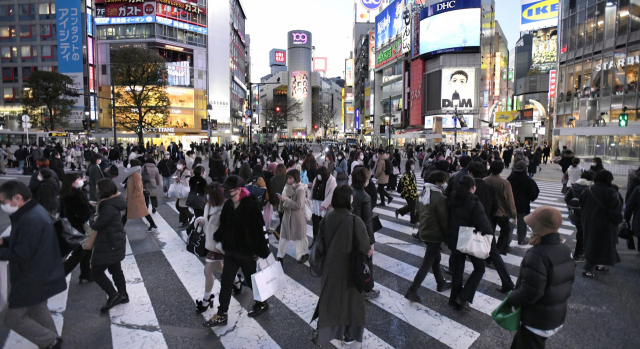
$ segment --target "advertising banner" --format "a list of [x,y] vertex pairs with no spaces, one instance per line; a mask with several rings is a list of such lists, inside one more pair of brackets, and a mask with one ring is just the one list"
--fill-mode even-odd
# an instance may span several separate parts
[[73,85],[71,88],[81,95],[77,97],[71,97],[75,102],[75,108],[84,108],[84,90],[83,67],[83,31],[81,7],[84,3],[79,0],[56,0],[56,17],[57,35],[58,57],[58,72],[69,76],[73,81]]
[[556,84],[557,74],[555,69],[549,71],[549,99],[554,98],[555,98],[556,94]]
[[509,123],[518,118],[520,113],[519,111],[501,111],[495,113],[495,123]]
[[286,50],[280,49],[272,49],[269,54],[270,60],[270,66],[278,65],[279,66],[286,66]]
[[479,48],[480,44],[481,24],[481,11],[479,1],[473,0],[464,1],[458,0],[444,8],[443,3],[439,3],[422,10],[419,32],[420,42],[419,54],[436,54],[473,48]]
[[121,2],[119,3],[107,3],[103,5],[97,6],[96,11],[98,17],[131,17],[151,15],[155,15],[156,11],[156,2],[135,3]]
[[475,68],[444,68],[442,72],[441,99],[441,110],[455,110],[452,100],[454,93],[458,93],[460,100],[458,107],[458,111],[465,110],[472,110],[475,102]]
[[[429,129],[433,129],[435,125],[434,118],[439,116],[442,120],[442,128],[454,128],[454,121],[452,115],[436,115],[432,116],[425,116],[425,127],[423,128]],[[458,117],[463,117],[468,127],[471,128],[473,127],[473,115],[466,115],[460,116]],[[460,129],[461,127],[459,122],[456,123],[456,129]]]
[[411,37],[412,26],[411,25],[412,19],[410,13],[410,6],[406,6],[403,16],[402,44],[402,54],[407,53],[411,51],[412,44]]
[[527,31],[542,28],[557,26],[558,22],[559,6],[560,0],[521,0],[521,18],[520,31]]
[[375,57],[375,31],[370,31],[368,32],[369,38],[369,68],[370,70],[374,69],[376,60]]
[[557,27],[542,29],[534,32],[532,44],[532,63],[531,70],[537,70],[544,74],[551,69],[555,68],[557,59],[557,43],[558,39],[557,32]]
[[375,67],[377,68],[385,64],[402,55],[402,40],[398,40],[395,44],[379,52],[376,57],[376,63]]
[[376,22],[376,48],[379,48],[393,40],[396,36],[401,34],[403,25],[403,20],[404,0],[396,0],[391,3],[376,16],[375,24]]
[[346,59],[345,62],[345,74],[346,86],[350,87],[353,86],[354,82],[353,61],[353,59]]
[[327,71],[327,58],[325,57],[313,57],[313,71]]
[[309,83],[308,71],[291,71],[291,97],[296,98],[303,99],[308,97]]
[[[95,24],[98,25],[123,24],[147,23],[156,23],[156,17],[152,16],[143,16],[141,17],[125,17],[95,18]],[[162,18],[157,18],[160,19]]]
[[520,112],[518,117],[514,120],[519,121],[534,121],[534,109],[524,109],[519,111]]
[[355,4],[355,10],[356,14],[355,23],[366,23],[373,22],[375,15],[379,12],[379,8],[382,4],[383,0],[354,0]]
[[183,61],[179,62],[166,62],[167,74],[167,82],[168,86],[189,86],[190,82],[190,61]]

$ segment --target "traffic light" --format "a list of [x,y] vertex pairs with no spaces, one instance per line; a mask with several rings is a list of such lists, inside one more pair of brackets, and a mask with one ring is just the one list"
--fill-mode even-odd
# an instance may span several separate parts
[[135,131],[136,129],[136,133],[141,133],[142,131],[142,130],[141,126],[136,126]]
[[620,114],[619,117],[619,124],[618,122],[619,127],[626,127],[628,124],[628,114]]
[[317,130],[318,128],[318,126],[316,125],[314,125],[314,129]]
[[241,131],[241,135],[244,136],[246,132],[245,128],[242,128]]
[[280,106],[276,106],[274,110],[275,110],[275,112],[279,113],[281,111],[281,107]]

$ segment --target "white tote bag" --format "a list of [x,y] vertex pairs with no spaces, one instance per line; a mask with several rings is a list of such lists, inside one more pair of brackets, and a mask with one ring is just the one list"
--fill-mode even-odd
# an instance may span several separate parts
[[183,199],[187,198],[189,193],[190,189],[189,187],[185,186],[181,183],[172,183],[169,188],[168,191],[168,196],[172,198]]
[[[281,263],[276,262],[257,272],[251,276],[254,300],[261,302],[265,301],[276,293],[284,286],[285,276]],[[262,263],[258,263],[259,266]]]
[[474,227],[466,227],[462,226],[459,227],[458,238],[456,249],[461,252],[471,255],[480,259],[484,259],[488,258],[491,248],[491,243],[494,235],[486,235],[484,236],[480,233],[475,231]]

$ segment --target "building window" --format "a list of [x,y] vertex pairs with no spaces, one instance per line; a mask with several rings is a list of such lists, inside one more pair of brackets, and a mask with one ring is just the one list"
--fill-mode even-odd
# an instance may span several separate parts
[[14,13],[14,5],[8,5],[0,4],[0,21],[10,21],[15,19],[13,17]]
[[15,91],[13,87],[5,87],[4,90],[4,98],[5,102],[8,101],[14,101],[15,99]]
[[45,45],[41,46],[41,57],[42,61],[53,61],[57,53],[57,46],[55,45]]
[[11,26],[4,26],[0,27],[0,40],[7,41],[16,41],[13,39],[16,35],[15,31],[15,27]]
[[33,4],[19,4],[18,11],[19,16],[19,20],[34,20],[35,18],[35,5]]
[[17,82],[17,68],[15,67],[3,67],[2,70],[2,81],[5,82]]
[[640,17],[640,0],[630,0],[630,11],[629,9],[630,15],[626,17],[630,17],[634,19],[635,20],[630,20],[631,24],[631,29],[630,27],[631,32],[633,32],[640,31],[640,21],[636,19]]
[[44,66],[40,67],[41,72],[42,71],[53,72],[57,71],[57,67],[51,66]]
[[51,37],[52,35],[52,25],[50,24],[41,24],[40,27],[40,33],[41,37]]
[[37,61],[38,53],[38,51],[37,46],[21,46],[21,59],[28,62],[31,61]]
[[36,32],[36,26],[32,25],[20,25],[20,40],[23,41],[31,41],[35,40]]
[[17,48],[15,47],[0,47],[0,57],[2,61],[13,61],[13,59],[17,57]]
[[40,19],[55,19],[55,3],[42,3],[44,4],[39,4],[39,8],[38,13],[40,15]]
[[22,67],[22,79],[26,81],[30,76],[33,71],[37,71],[37,67]]

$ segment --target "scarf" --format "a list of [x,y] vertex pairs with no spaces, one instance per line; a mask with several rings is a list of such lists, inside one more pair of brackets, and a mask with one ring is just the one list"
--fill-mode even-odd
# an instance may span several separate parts
[[434,184],[430,183],[425,183],[423,191],[420,198],[419,199],[420,202],[425,205],[429,205],[430,201],[430,193],[432,190],[435,191],[443,192],[442,188]]
[[97,202],[96,207],[96,215],[97,215],[99,211],[100,205],[102,202],[118,196],[122,194],[119,192],[117,192],[117,193],[112,196],[111,196],[107,198],[101,199]]

